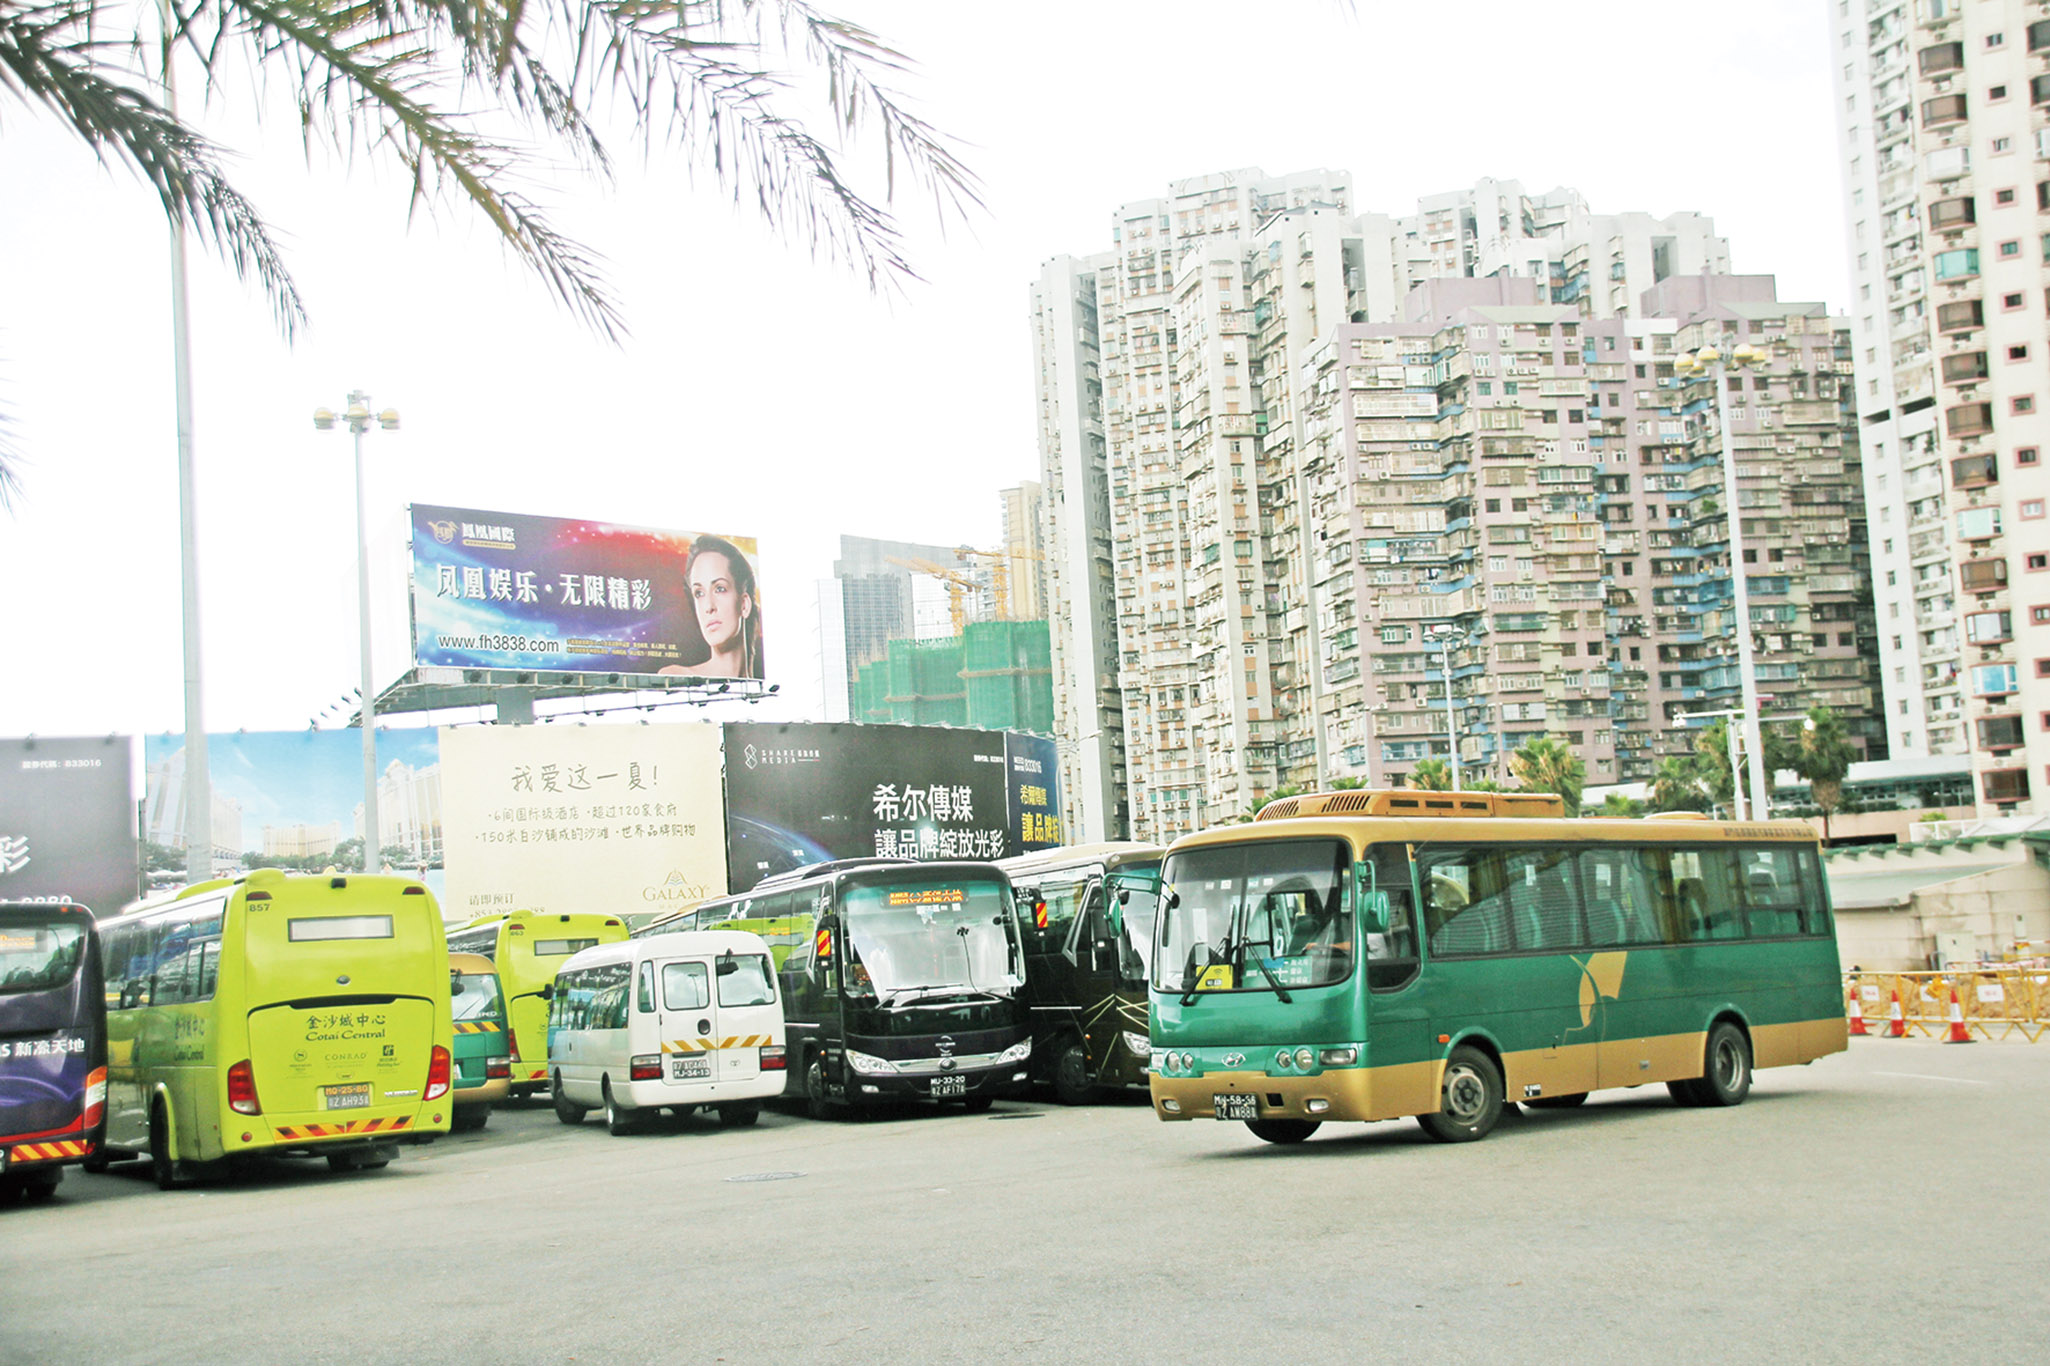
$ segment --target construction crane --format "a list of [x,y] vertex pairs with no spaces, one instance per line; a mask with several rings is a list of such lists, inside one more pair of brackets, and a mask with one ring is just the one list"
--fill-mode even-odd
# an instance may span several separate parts
[[954,636],[962,636],[965,630],[967,594],[980,591],[982,586],[963,572],[924,559],[889,556],[887,562],[939,580],[946,585],[950,619]]

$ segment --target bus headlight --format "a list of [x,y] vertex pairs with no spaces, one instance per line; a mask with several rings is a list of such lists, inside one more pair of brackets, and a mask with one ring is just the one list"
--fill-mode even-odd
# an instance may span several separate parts
[[1289,1049],[1284,1048],[1277,1051],[1274,1061],[1276,1068],[1284,1070],[1289,1069],[1292,1063],[1292,1055]]
[[1351,1066],[1357,1061],[1358,1049],[1352,1046],[1324,1049],[1318,1054],[1319,1062],[1324,1066]]
[[1020,1062],[1029,1057],[1032,1050],[1032,1044],[1029,1037],[1001,1052],[993,1065],[1000,1066]]
[[1296,1050],[1294,1057],[1295,1064],[1300,1070],[1309,1071],[1315,1063],[1315,1055],[1312,1050],[1307,1047],[1303,1047]]
[[855,1072],[866,1075],[894,1075],[898,1070],[894,1063],[888,1060],[849,1049],[845,1051],[845,1059]]
[[1146,1035],[1127,1031],[1121,1031],[1121,1038],[1125,1048],[1133,1056],[1139,1058],[1151,1058],[1150,1038]]

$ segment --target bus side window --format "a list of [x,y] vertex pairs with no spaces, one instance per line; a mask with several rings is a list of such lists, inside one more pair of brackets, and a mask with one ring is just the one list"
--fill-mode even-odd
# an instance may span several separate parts
[[1589,943],[1594,946],[1661,943],[1665,936],[1656,893],[1658,870],[1646,856],[1657,851],[1623,846],[1583,848],[1579,857],[1581,886]]
[[1510,904],[1501,851],[1487,846],[1441,848],[1425,854],[1419,863],[1419,880],[1424,889],[1426,927],[1432,956],[1466,956],[1510,951],[1515,947],[1510,916]]
[[1785,937],[1801,933],[1801,893],[1795,865],[1796,850],[1792,847],[1750,847],[1736,852],[1740,879],[1739,886],[1749,934],[1754,937]]
[[656,1010],[653,970],[652,962],[642,961],[638,971],[638,979],[636,1007],[639,1013],[652,1013]]
[[1737,850],[1730,848],[1708,848],[1674,852],[1674,886],[1684,938],[1692,942],[1713,942],[1743,938],[1745,929]]
[[1826,935],[1830,933],[1829,913],[1827,907],[1826,884],[1817,852],[1813,849],[1803,847],[1796,856],[1799,874],[1802,932],[1811,935]]
[[1418,939],[1415,919],[1410,860],[1405,846],[1376,846],[1370,854],[1373,871],[1373,888],[1388,897],[1387,929],[1385,934],[1365,934],[1368,982],[1371,990],[1392,990],[1408,984],[1419,972]]

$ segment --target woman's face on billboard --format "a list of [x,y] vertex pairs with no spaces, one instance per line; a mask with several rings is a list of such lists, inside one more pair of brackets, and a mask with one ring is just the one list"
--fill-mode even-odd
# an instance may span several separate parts
[[715,654],[725,651],[737,642],[742,624],[752,609],[752,603],[746,594],[737,591],[731,564],[727,556],[716,552],[700,553],[690,571],[690,587],[702,635]]

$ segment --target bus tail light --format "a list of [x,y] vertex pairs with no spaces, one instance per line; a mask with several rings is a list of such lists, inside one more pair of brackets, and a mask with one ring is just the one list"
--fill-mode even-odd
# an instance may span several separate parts
[[449,1093],[451,1086],[451,1055],[449,1050],[439,1045],[434,1045],[431,1052],[429,1069],[422,1099],[430,1102]]
[[262,1113],[250,1060],[245,1059],[231,1066],[227,1074],[227,1089],[230,1108],[237,1113],[245,1115],[257,1115]]
[[763,1071],[787,1070],[787,1057],[785,1047],[771,1045],[760,1048],[759,1068]]
[[629,1081],[660,1081],[662,1077],[662,1063],[659,1055],[637,1055],[629,1059]]
[[512,1074],[511,1069],[511,1060],[503,1056],[487,1058],[486,1063],[486,1080],[510,1079]]
[[522,1060],[516,1039],[509,1030],[507,1036],[508,1046],[510,1051],[509,1056],[510,1063],[518,1065]]
[[88,1076],[85,1091],[85,1104],[81,1127],[87,1131],[101,1124],[105,1117],[107,1086],[107,1068],[96,1068]]

